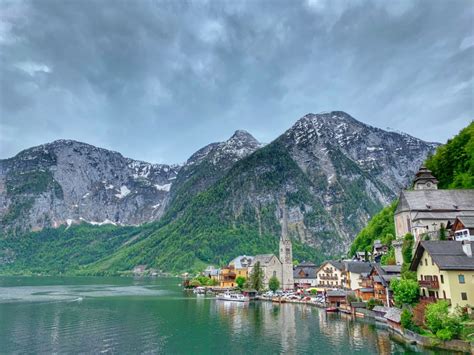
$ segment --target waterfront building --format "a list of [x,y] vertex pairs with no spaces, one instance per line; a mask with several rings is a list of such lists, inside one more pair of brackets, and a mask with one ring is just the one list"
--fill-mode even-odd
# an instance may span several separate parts
[[375,263],[368,277],[370,281],[369,281],[373,290],[373,298],[382,301],[385,306],[390,307],[393,305],[393,295],[390,289],[390,282],[396,278],[400,278],[401,270],[401,266],[397,265],[382,265]]
[[213,280],[219,281],[220,273],[221,270],[212,265],[210,265],[206,267],[202,274],[207,277]]
[[409,269],[416,272],[422,299],[435,302],[440,299],[445,299],[449,301],[453,307],[459,306],[464,307],[474,304],[474,259],[472,255],[472,249],[473,243],[469,241],[428,241],[422,241],[417,245],[414,256]]
[[318,285],[317,276],[317,271],[318,267],[314,264],[309,262],[303,262],[295,267],[293,271],[294,284],[296,288],[301,289],[315,287]]
[[320,267],[317,272],[318,286],[328,288],[343,288],[345,284],[345,280],[343,279],[344,269],[344,264],[340,261],[331,260],[323,263]]
[[229,266],[233,266],[235,271],[236,277],[243,277],[248,278],[248,269],[254,257],[250,256],[243,255],[235,258],[229,263]]
[[342,287],[355,291],[361,287],[361,278],[363,274],[368,274],[372,269],[372,264],[370,263],[355,261],[345,261],[344,263],[343,279],[346,283]]
[[235,267],[233,265],[229,265],[227,266],[222,268],[219,275],[219,284],[221,288],[230,288],[237,287],[237,285],[236,281],[237,275],[235,271]]
[[396,233],[396,238],[401,238],[408,233],[414,234],[416,242],[421,240],[423,235],[427,235],[432,239],[438,239],[439,231],[443,225],[445,228],[449,223],[453,223],[457,217],[474,216],[474,190],[437,190],[437,180],[428,169],[422,167],[415,178],[414,185],[414,190],[402,190],[399,196],[399,202],[394,216]]

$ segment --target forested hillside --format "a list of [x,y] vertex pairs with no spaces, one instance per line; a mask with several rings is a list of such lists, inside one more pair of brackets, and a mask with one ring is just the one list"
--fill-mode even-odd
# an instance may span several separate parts
[[448,141],[445,145],[439,147],[434,155],[427,159],[426,165],[433,173],[433,174],[439,181],[439,189],[470,189],[474,188],[474,121],[465,128],[457,135],[452,139]]

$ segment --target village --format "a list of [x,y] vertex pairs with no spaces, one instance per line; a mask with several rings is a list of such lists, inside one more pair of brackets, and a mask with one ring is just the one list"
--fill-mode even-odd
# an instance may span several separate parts
[[[375,240],[371,251],[359,251],[349,258],[326,261],[319,265],[309,261],[293,264],[292,245],[288,234],[287,217],[284,210],[282,214],[282,232],[279,244],[279,256],[269,254],[237,256],[224,267],[218,268],[211,265],[193,279],[186,274],[184,284],[198,294],[209,292],[217,294],[217,299],[245,301],[254,300],[271,301],[277,303],[301,303],[321,307],[327,312],[342,312],[351,314],[355,317],[371,318],[384,325],[401,341],[428,346],[435,346],[450,350],[471,351],[470,343],[454,339],[454,333],[447,337],[436,333],[437,337],[422,336],[427,311],[431,305],[443,305],[445,314],[441,313],[440,317],[448,318],[455,314],[464,319],[472,318],[474,307],[474,259],[472,253],[472,243],[474,239],[474,190],[441,190],[437,188],[437,180],[427,168],[421,167],[414,180],[412,189],[402,191],[399,196],[399,202],[394,215],[396,238],[390,245]],[[382,259],[392,247],[395,258],[391,263],[383,263]],[[231,294],[240,294],[239,299],[232,299]]]

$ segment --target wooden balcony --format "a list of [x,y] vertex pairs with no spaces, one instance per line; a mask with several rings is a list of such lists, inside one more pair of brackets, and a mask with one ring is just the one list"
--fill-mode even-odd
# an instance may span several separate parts
[[420,287],[424,287],[430,289],[439,289],[439,284],[438,280],[418,280],[419,285]]
[[319,278],[321,280],[333,280],[337,281],[338,279],[337,275],[320,275]]

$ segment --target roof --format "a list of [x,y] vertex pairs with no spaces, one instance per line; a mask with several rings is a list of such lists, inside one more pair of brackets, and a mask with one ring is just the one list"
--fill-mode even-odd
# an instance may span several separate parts
[[308,261],[305,261],[301,263],[297,266],[299,267],[301,266],[316,267],[317,265],[313,263]]
[[[229,265],[233,264],[236,269],[240,269],[247,268],[249,264],[250,266],[252,259],[255,257],[251,256],[242,255],[233,259],[229,264]],[[247,263],[244,267],[245,262],[247,259]]]
[[474,211],[474,190],[465,189],[467,190],[417,190],[409,191],[405,190],[400,193],[400,202],[395,213],[396,214],[405,211],[429,211],[440,210],[445,212],[452,211]]
[[344,265],[342,261],[334,260],[328,260],[321,264],[317,271],[321,270],[323,266],[327,264],[328,263],[337,269],[342,270],[344,269]]
[[384,317],[386,319],[396,323],[400,323],[401,321],[401,316],[402,310],[398,308],[392,307],[390,309],[389,307]]
[[457,217],[464,226],[466,228],[471,229],[469,228],[474,228],[474,216],[457,216]]
[[[293,271],[293,278],[296,279],[314,279],[317,277],[316,272],[318,269],[315,264],[310,264],[307,266],[302,266],[300,263]],[[304,276],[299,275],[304,272]]]
[[388,307],[382,306],[375,306],[373,309],[374,312],[381,312],[386,313],[389,309]]
[[[453,221],[458,217],[466,215],[470,215],[474,212],[469,210],[470,211],[456,211],[431,211],[430,212],[424,211],[416,212],[413,217],[413,221],[427,220],[437,220],[435,219]],[[420,225],[419,227],[424,227],[424,225]],[[415,225],[412,227],[416,227]]]
[[[427,251],[440,270],[474,270],[474,257],[470,257],[465,254],[463,250],[461,241],[449,241],[432,240],[428,241],[421,241],[417,246],[414,257],[410,266],[410,270],[416,271],[419,263],[424,251]],[[470,242],[471,250],[474,250],[474,243]]]
[[255,265],[259,261],[261,266],[265,266],[268,265],[273,257],[277,257],[273,254],[262,254],[258,255],[255,255],[250,265],[251,266]]
[[371,264],[366,262],[352,261],[347,261],[349,262],[344,262],[345,266],[345,270],[353,273],[360,274],[366,273],[370,272],[372,268]]
[[401,265],[381,265],[381,267],[385,272],[385,273],[389,274],[394,273],[401,273]]
[[372,288],[359,288],[358,291],[364,293],[372,293],[374,289]]
[[327,296],[330,297],[345,297],[347,295],[346,291],[337,289],[333,290],[328,290],[326,293]]

